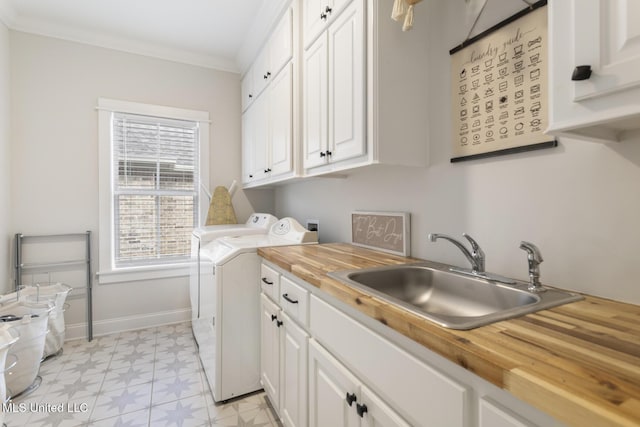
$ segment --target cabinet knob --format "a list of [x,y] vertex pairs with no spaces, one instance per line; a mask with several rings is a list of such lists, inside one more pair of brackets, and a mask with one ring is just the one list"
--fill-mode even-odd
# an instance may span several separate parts
[[281,327],[283,325],[283,321],[277,320],[276,323],[277,327]]
[[270,77],[271,75],[272,74],[268,71],[266,75],[268,76],[266,77]]
[[356,404],[356,410],[358,414],[362,419],[364,415],[364,414],[368,412],[367,406],[365,404],[359,405],[361,404]]
[[249,178],[253,178],[253,175],[251,174],[250,173]]
[[327,15],[325,13],[321,13],[320,15],[320,19],[322,20],[326,20],[327,19]]
[[325,11],[328,14],[332,13],[332,8],[328,6],[326,6]]
[[272,171],[270,168],[268,168],[264,170],[264,173],[268,173]]
[[571,80],[574,81],[580,81],[587,80],[591,77],[592,71],[591,66],[589,65],[579,65],[581,66],[576,66],[572,74]]
[[327,149],[326,154],[327,156],[331,156],[332,154],[332,152],[328,150]]
[[252,99],[254,97],[252,96],[254,95],[250,94],[248,95],[249,99]]
[[351,408],[353,402],[357,401],[357,398],[355,394],[347,392],[346,395],[346,401]]
[[266,80],[268,77],[266,73],[264,76],[263,74],[263,78]]
[[327,153],[323,152],[318,153],[320,154],[320,157],[324,157],[327,155],[325,154]]
[[271,320],[272,322],[277,319],[277,315],[273,314],[271,316]]

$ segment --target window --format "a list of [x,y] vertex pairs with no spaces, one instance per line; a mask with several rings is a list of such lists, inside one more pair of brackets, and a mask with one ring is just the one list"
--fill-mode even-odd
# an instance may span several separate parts
[[[207,177],[205,164],[208,142],[208,113],[111,100],[99,99],[100,160],[100,282],[136,280],[131,273],[145,273],[140,279],[185,274],[185,264],[190,258],[190,244],[191,232],[201,216],[200,183]],[[181,270],[172,274],[168,269]],[[156,271],[155,275],[149,275],[149,271]]]
[[115,263],[116,267],[168,261],[182,261],[189,258],[191,232],[198,219],[198,122],[172,120],[157,117],[112,113],[113,202]]

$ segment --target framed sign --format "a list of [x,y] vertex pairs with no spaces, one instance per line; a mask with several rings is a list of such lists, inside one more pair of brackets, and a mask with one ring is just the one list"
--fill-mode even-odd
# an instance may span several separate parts
[[452,132],[452,162],[552,147],[558,145],[554,138],[543,133],[548,124],[547,73],[548,64],[547,51],[547,9],[545,0],[536,3],[450,51],[451,63],[451,82],[453,127]]
[[410,214],[405,212],[376,212],[356,211],[351,214],[352,220],[352,244],[382,251],[397,255],[406,256],[410,256]]

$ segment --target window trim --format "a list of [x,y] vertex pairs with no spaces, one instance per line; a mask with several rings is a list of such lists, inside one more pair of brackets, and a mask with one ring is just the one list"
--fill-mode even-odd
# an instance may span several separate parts
[[205,218],[208,207],[208,198],[204,191],[203,185],[209,184],[209,164],[210,128],[209,112],[102,98],[98,98],[98,110],[99,210],[99,283],[115,283],[184,276],[188,276],[190,262],[186,261],[181,263],[140,266],[115,267],[114,260],[113,234],[114,230],[112,183],[111,114],[117,112],[195,121],[200,123],[200,130],[199,173],[200,177],[199,188],[199,212],[200,218]]

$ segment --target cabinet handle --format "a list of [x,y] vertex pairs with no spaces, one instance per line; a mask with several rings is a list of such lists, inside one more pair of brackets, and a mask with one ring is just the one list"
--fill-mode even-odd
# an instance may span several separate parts
[[362,419],[364,415],[364,413],[368,412],[367,406],[365,404],[359,405],[361,404],[356,404],[356,410],[358,414]]
[[262,282],[268,285],[272,285],[275,283],[270,281],[265,277],[261,278]]
[[346,395],[346,401],[351,408],[353,402],[357,401],[357,398],[355,394],[347,392]]
[[268,168],[264,170],[264,173],[268,173],[272,171],[270,168]]
[[581,66],[576,66],[573,72],[571,79],[573,81],[579,81],[588,80],[590,77],[592,73],[591,66],[589,65],[579,65]]
[[298,304],[299,302],[300,301],[291,299],[288,295],[288,293],[286,293],[282,295],[284,299],[290,303],[294,304]]
[[271,320],[272,322],[277,319],[277,315],[273,314],[271,316]]
[[332,13],[332,8],[328,6],[326,6],[325,11],[328,14]]
[[277,327],[281,327],[283,324],[283,322],[279,320],[277,320],[276,323]]

